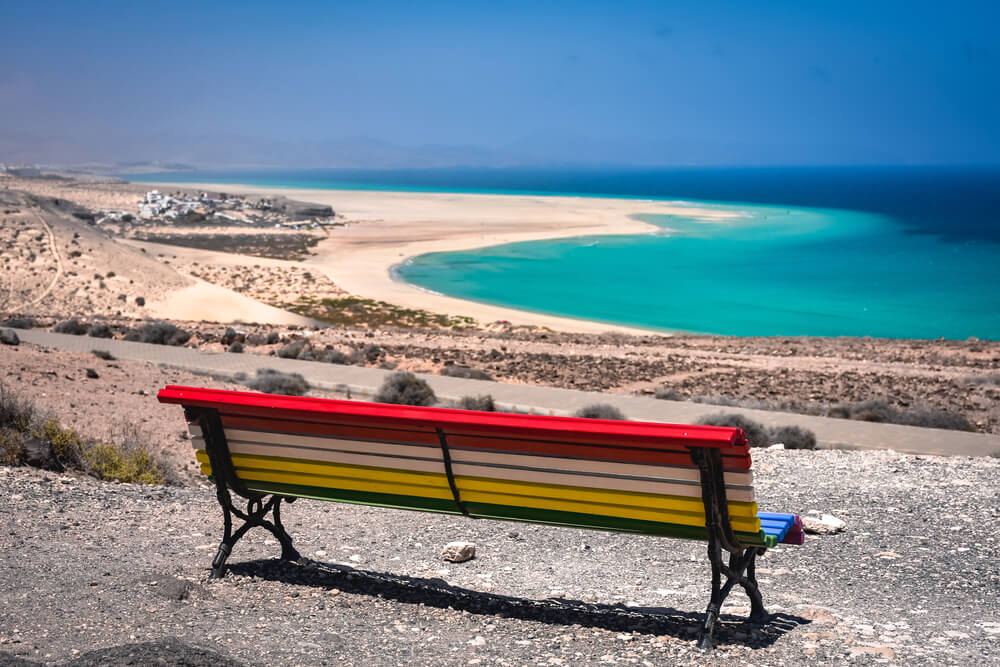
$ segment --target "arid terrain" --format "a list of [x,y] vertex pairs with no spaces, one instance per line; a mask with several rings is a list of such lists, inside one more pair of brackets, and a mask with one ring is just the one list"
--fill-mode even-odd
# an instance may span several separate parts
[[[0,182],[4,273],[0,309],[9,315],[33,315],[48,327],[73,316],[87,322],[104,317],[121,332],[143,319],[160,319],[181,300],[166,297],[200,285],[243,300],[235,311],[281,326],[284,340],[307,334],[316,346],[332,346],[348,352],[357,347],[378,346],[381,352],[366,363],[435,373],[446,365],[467,366],[484,371],[496,380],[610,392],[659,394],[674,399],[738,403],[822,414],[839,404],[881,399],[900,409],[923,408],[961,414],[978,431],[1000,433],[1000,343],[993,341],[938,341],[841,338],[746,338],[682,335],[583,334],[472,320],[461,313],[440,314],[351,295],[316,267],[291,260],[233,254],[214,249],[169,246],[123,238],[90,222],[88,215],[99,210],[135,211],[147,188],[132,184],[82,183],[68,180],[6,178]],[[221,350],[217,340],[229,321],[214,316],[228,309],[203,308],[202,312],[219,324],[174,321],[197,334],[188,345]],[[246,353],[268,354],[281,345],[244,347]],[[279,310],[288,320],[265,319]],[[221,228],[218,233],[243,233],[247,230]],[[187,234],[186,227],[173,227],[173,234]]]

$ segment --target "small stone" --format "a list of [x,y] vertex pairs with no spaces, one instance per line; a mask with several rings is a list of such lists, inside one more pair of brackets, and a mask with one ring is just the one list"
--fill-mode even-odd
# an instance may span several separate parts
[[20,342],[18,335],[11,329],[5,329],[0,332],[0,342],[6,345],[17,346]]
[[470,645],[475,646],[482,646],[486,644],[486,641],[484,637],[478,635],[467,643]]
[[782,443],[777,443],[771,445],[766,448],[768,450],[784,450],[786,446]]
[[326,551],[321,549],[314,552],[314,555],[318,557],[323,557],[327,555]]
[[442,557],[449,562],[460,563],[473,559],[475,557],[476,547],[474,543],[468,542],[457,541],[449,543],[445,546],[442,552]]
[[802,517],[803,528],[806,533],[815,534],[833,534],[843,531],[846,527],[846,523],[842,520],[830,514],[823,514],[819,517],[811,516]]
[[88,379],[99,379],[99,374],[95,371],[97,370],[90,368],[85,369],[85,374]]

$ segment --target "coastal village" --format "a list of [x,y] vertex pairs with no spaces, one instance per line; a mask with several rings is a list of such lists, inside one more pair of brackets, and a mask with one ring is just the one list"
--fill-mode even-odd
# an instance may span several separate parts
[[215,195],[204,192],[192,194],[179,191],[172,194],[166,194],[154,189],[146,193],[139,202],[137,214],[128,211],[112,210],[98,211],[96,224],[115,223],[193,225],[233,225],[298,230],[320,230],[330,227],[344,226],[344,221],[338,218],[332,207],[315,206],[295,207],[272,198],[262,197],[250,198],[222,193]]

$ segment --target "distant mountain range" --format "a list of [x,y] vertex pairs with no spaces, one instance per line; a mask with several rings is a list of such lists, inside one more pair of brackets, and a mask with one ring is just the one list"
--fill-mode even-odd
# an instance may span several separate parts
[[[367,169],[471,167],[650,166],[675,165],[679,166],[761,164],[760,155],[774,155],[773,147],[734,144],[694,138],[659,139],[582,137],[559,131],[535,133],[500,147],[434,144],[405,146],[366,136],[308,141],[217,134],[181,135],[151,132],[145,137],[110,138],[0,133],[0,163],[84,166],[88,169],[122,172],[158,171],[175,169],[262,168],[344,168]],[[850,163],[851,147],[822,146],[803,150],[788,149],[775,164],[816,164],[816,155],[822,155],[824,164]],[[874,147],[869,149],[869,164],[906,163],[897,156],[881,153]],[[700,158],[711,154],[711,161]]]

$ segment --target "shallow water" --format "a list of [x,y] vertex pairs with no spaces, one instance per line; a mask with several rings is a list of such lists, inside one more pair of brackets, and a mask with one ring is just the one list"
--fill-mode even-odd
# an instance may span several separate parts
[[906,233],[904,226],[882,215],[839,210],[765,207],[752,205],[717,205],[746,215],[730,223],[704,223],[671,216],[638,216],[672,232],[662,234],[584,238],[513,244],[458,253],[437,253],[414,258],[398,269],[398,275],[408,282],[448,295],[541,312],[655,328],[735,335],[839,335],[920,338],[997,338],[1000,333],[1000,303],[996,287],[1000,282],[997,246],[991,243],[945,242],[931,235]]

